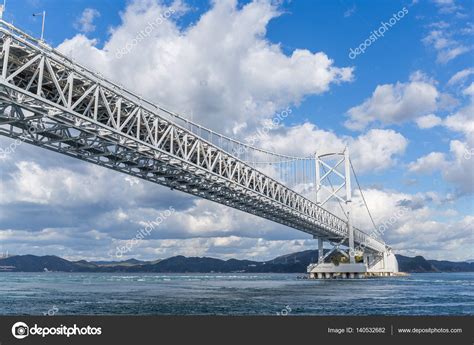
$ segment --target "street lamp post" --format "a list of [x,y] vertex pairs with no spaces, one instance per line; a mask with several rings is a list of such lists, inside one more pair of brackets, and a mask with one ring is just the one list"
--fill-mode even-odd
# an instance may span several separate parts
[[42,25],[40,41],[44,41],[44,30],[45,24],[46,10],[45,12],[44,10],[40,13],[33,14],[34,18],[36,16],[42,16]]

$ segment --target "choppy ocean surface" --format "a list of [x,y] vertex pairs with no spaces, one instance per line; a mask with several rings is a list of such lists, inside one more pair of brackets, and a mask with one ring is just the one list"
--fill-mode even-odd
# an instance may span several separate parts
[[437,273],[413,274],[407,277],[396,277],[372,279],[335,281],[297,279],[297,274],[150,274],[92,273],[22,273],[0,272],[0,315],[44,315],[127,314],[131,315],[194,314],[227,315],[316,315],[474,315],[474,273]]

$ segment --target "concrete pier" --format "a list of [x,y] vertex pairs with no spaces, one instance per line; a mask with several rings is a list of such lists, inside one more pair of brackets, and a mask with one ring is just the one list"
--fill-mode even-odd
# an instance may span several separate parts
[[364,262],[358,263],[341,263],[337,265],[333,263],[328,263],[320,262],[308,265],[307,271],[310,279],[359,279],[373,277],[387,277],[397,275],[404,275],[398,272],[398,263],[394,254],[390,252],[376,258],[368,255],[364,255]]

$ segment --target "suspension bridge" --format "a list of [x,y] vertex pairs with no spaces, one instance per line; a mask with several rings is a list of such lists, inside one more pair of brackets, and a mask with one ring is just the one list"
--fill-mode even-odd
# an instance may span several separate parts
[[[399,271],[394,252],[380,237],[376,231],[368,232],[353,226],[351,210],[352,193],[351,180],[353,169],[347,147],[335,152],[318,152],[308,157],[291,156],[263,150],[205,128],[181,115],[149,101],[76,62],[47,45],[42,39],[38,40],[5,21],[0,20],[0,134],[46,149],[127,174],[234,208],[310,234],[318,240],[319,258],[307,268],[311,278],[356,277],[371,275],[390,275]],[[335,252],[347,257],[347,263],[337,265],[328,261]],[[338,204],[342,211],[339,216],[329,206]],[[330,251],[324,251],[324,242],[333,245]]]

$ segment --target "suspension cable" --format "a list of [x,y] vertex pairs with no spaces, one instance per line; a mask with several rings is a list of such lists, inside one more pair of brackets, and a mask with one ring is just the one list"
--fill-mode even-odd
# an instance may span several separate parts
[[370,218],[376,232],[378,234],[377,228],[371,213],[367,203],[364,195],[360,186],[359,181],[354,168],[351,160],[349,158],[349,160],[351,167],[353,173],[357,184],[362,197],[364,203]]

